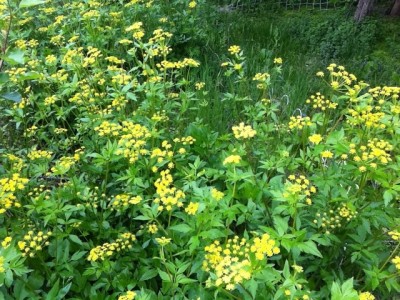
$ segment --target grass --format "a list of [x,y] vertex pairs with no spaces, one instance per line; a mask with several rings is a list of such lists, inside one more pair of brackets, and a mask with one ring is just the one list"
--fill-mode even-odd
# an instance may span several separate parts
[[[227,53],[227,48],[231,45],[241,46],[247,59],[246,64],[247,75],[251,78],[257,72],[268,71],[270,62],[275,57],[282,57],[284,61],[282,76],[279,82],[275,82],[271,97],[277,101],[282,101],[281,117],[286,118],[291,115],[298,109],[303,109],[305,100],[311,93],[324,90],[321,82],[315,75],[317,71],[322,70],[331,62],[346,66],[348,70],[372,85],[398,85],[400,81],[400,63],[399,50],[400,40],[398,20],[384,17],[380,15],[371,17],[359,25],[352,23],[352,8],[344,8],[325,10],[284,10],[266,5],[261,5],[251,11],[238,9],[227,12],[219,12],[214,7],[210,11],[208,23],[211,29],[207,34],[207,42],[198,46],[197,54],[202,64],[195,77],[198,81],[204,81],[207,87],[211,87],[205,100],[193,104],[196,115],[217,131],[226,132],[234,115],[233,110],[229,103],[222,103],[218,95],[231,90],[224,82],[220,65]],[[238,94],[248,95],[253,99],[258,96],[253,85],[241,85]]]

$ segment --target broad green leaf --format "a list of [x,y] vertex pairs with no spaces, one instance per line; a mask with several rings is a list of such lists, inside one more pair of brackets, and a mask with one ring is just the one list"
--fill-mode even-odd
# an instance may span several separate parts
[[148,280],[157,276],[158,274],[157,270],[153,269],[149,269],[144,273],[143,273],[139,280],[140,281],[144,281]]
[[25,61],[24,60],[25,51],[23,51],[19,49],[15,50],[14,50],[9,53],[8,52],[4,58],[4,59],[6,62],[12,65],[20,64],[24,64]]
[[175,225],[168,228],[171,229],[171,230],[183,233],[187,233],[191,231],[192,231],[192,229],[189,225],[185,224],[177,224],[179,225]]
[[321,257],[322,259],[322,255],[318,249],[316,245],[313,241],[310,240],[304,243],[297,244],[297,247],[303,252],[314,255],[314,256]]
[[25,8],[34,6],[43,4],[47,2],[47,0],[22,0],[19,5],[20,8]]

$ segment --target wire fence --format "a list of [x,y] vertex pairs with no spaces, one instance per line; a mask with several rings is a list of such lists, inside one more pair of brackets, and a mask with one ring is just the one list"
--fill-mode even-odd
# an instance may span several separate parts
[[218,5],[221,11],[229,12],[234,10],[253,11],[258,10],[256,9],[264,8],[269,5],[279,6],[288,10],[301,9],[306,9],[315,10],[313,9],[323,10],[341,7],[347,3],[348,3],[348,0],[280,0],[276,1],[266,0],[218,0]]

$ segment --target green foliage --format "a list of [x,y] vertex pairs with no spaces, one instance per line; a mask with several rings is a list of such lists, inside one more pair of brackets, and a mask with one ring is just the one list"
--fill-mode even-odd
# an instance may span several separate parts
[[[386,86],[373,88],[339,65],[332,64],[312,78],[321,88],[311,91],[307,77],[298,78],[297,69],[279,56],[285,33],[273,26],[268,29],[271,44],[260,51],[241,48],[225,36],[217,47],[224,49],[217,62],[214,56],[202,64],[186,54],[200,54],[199,45],[212,37],[204,15],[210,12],[206,3],[181,1],[91,1],[62,2],[19,1],[0,8],[3,15],[12,17],[12,28],[4,55],[0,86],[1,136],[9,140],[0,143],[0,296],[5,299],[339,299],[386,299],[399,293],[400,244],[399,211],[399,88]],[[297,110],[292,96],[307,93]],[[298,87],[295,94],[289,94],[291,86],[287,81],[296,78]],[[353,28],[347,23],[337,33]]]

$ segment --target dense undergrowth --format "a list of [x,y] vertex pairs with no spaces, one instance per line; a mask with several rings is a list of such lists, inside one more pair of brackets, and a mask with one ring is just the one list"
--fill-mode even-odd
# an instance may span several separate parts
[[[294,18],[292,23],[282,23],[294,12],[282,12],[267,24],[258,21],[263,15],[222,14],[208,2],[121,0],[56,1],[24,0],[1,2],[4,55],[1,74],[0,193],[0,299],[377,299],[393,299],[400,292],[399,161],[399,140],[400,88],[396,86],[396,62],[386,66],[389,52],[375,48],[375,43],[391,44],[398,36],[379,39],[381,23],[372,19],[363,25],[353,25],[344,11],[332,12],[325,22],[317,22],[322,14]],[[368,59],[372,66],[381,61],[385,67],[379,78],[373,68],[353,75],[333,59],[341,62]],[[388,86],[374,86],[379,79],[387,80]],[[245,17],[253,18],[249,28],[244,27]],[[342,45],[345,32],[353,38]]]

